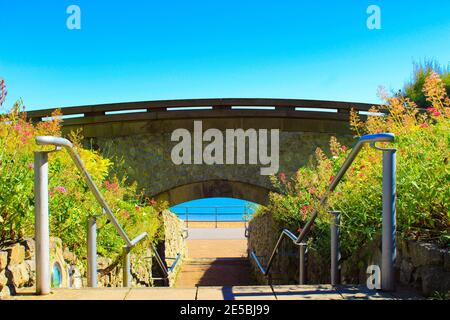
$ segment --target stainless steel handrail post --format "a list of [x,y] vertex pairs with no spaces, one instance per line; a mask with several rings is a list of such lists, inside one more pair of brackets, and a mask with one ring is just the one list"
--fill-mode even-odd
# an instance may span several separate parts
[[124,247],[123,260],[123,287],[130,288],[132,284],[131,268],[131,264],[130,257],[131,259],[130,249],[129,247]]
[[87,264],[88,268],[88,287],[95,288],[97,287],[97,216],[91,216],[88,220],[88,236],[87,238],[88,248],[87,252],[88,258]]
[[36,294],[41,295],[49,295],[51,290],[50,275],[50,257],[49,238],[50,234],[49,229],[48,187],[48,152],[34,152],[35,188],[35,224],[36,258]]
[[341,268],[340,263],[341,258],[340,247],[340,223],[341,215],[339,211],[330,212],[333,216],[330,227],[331,239],[331,281],[332,286],[340,284],[340,272]]
[[79,155],[74,149],[72,144],[69,140],[62,138],[45,136],[41,136],[36,138],[36,143],[39,145],[51,145],[59,147],[64,147],[68,152],[77,167],[85,179],[88,186],[90,190],[106,213],[120,235],[124,240],[129,247],[133,247],[132,243],[120,225],[106,202],[95,184],[92,178],[85,168],[84,164]]
[[[329,196],[335,189],[359,153],[362,148],[365,144],[370,144],[372,145],[378,142],[394,142],[394,135],[387,133],[382,133],[380,134],[372,134],[366,135],[358,139],[352,150],[344,162],[336,175],[331,183],[329,187],[320,201],[320,208],[327,202]],[[306,237],[314,223],[317,217],[319,210],[315,210],[312,215],[310,219],[307,223],[298,237],[296,242],[301,243],[305,237]]]
[[[74,163],[83,176],[90,190],[115,228],[126,244],[125,249],[126,253],[124,262],[127,272],[124,272],[124,283],[131,286],[130,265],[130,251],[136,244],[147,236],[146,231],[135,238],[131,240],[118,222],[87,170],[79,155],[74,148],[73,144],[68,140],[60,137],[40,136],[36,138],[36,144],[45,146],[49,145],[57,147],[54,151],[44,152],[35,152],[35,191],[36,203],[35,210],[36,256],[36,290],[37,294],[46,294],[50,293],[49,237],[48,214],[48,152],[59,151],[62,146],[67,150]],[[89,251],[92,255],[93,248]]]
[[307,244],[305,243],[301,243],[299,246],[299,285],[305,285],[306,283],[306,252]]
[[395,291],[395,272],[394,267],[396,259],[396,175],[396,149],[383,149],[383,192],[382,199],[383,203],[382,222],[382,255],[381,278],[381,288],[385,291]]
[[164,276],[165,278],[169,276],[169,272],[166,266],[162,260],[159,254],[155,248],[153,246],[153,251],[155,258],[157,262],[164,274]]

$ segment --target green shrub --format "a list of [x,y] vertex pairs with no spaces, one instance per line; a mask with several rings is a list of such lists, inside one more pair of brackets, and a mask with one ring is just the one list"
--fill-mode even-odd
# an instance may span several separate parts
[[[424,93],[430,103],[427,114],[419,113],[417,105],[408,98],[400,96],[390,97],[384,94],[385,106],[373,107],[371,112],[378,113],[383,109],[389,110],[389,114],[383,117],[373,115],[362,121],[357,113],[352,112],[350,124],[358,139],[360,135],[387,132],[396,134],[395,148],[397,148],[397,229],[400,237],[411,239],[432,241],[445,246],[450,245],[450,152],[450,130],[449,126],[450,110],[450,101],[445,92],[445,88],[441,78],[432,71],[424,83]],[[320,209],[317,221],[312,231],[311,241],[314,246],[324,248],[329,246],[329,230],[330,216],[326,211],[330,209],[342,211],[341,231],[343,255],[347,255],[376,237],[381,232],[382,190],[382,153],[368,146],[363,149],[324,208],[319,207],[319,201],[349,152],[348,148],[339,144],[336,138],[332,138],[330,144],[330,155],[326,155],[320,148],[316,152],[315,161],[308,166],[299,169],[293,177],[288,178],[282,173],[277,177],[272,177],[273,184],[280,192],[270,194],[270,202],[267,209],[281,225],[295,230],[302,227],[309,218],[314,209]]]
[[427,108],[431,106],[431,103],[427,99],[423,90],[425,83],[427,77],[433,72],[435,72],[439,74],[442,80],[446,90],[448,96],[450,93],[450,65],[447,69],[442,67],[437,63],[433,61],[429,61],[422,64],[415,64],[414,71],[411,81],[407,83],[404,89],[404,94],[414,102],[421,108]]
[[[61,122],[58,111],[54,113],[52,120],[34,125],[26,119],[26,114],[20,112],[21,106],[19,101],[11,111],[1,117],[0,125],[0,243],[13,239],[34,235],[34,184],[33,151],[46,149],[35,144],[35,137],[41,135],[61,136]],[[66,151],[49,153],[49,205],[51,234],[61,238],[67,246],[81,257],[86,255],[87,221],[89,216],[102,214],[102,210],[89,190],[83,178]],[[74,144],[93,179],[100,189],[115,215],[130,237],[136,236],[145,231],[150,235],[140,246],[142,248],[157,240],[157,233],[160,227],[159,212],[164,209],[165,203],[160,207],[143,196],[136,193],[136,185],[126,186],[109,174],[113,163],[96,152],[81,148],[81,137],[79,133],[72,133],[69,138]],[[111,256],[121,251],[124,243],[111,223],[108,223],[105,215],[101,215],[98,219],[98,252],[105,256]]]

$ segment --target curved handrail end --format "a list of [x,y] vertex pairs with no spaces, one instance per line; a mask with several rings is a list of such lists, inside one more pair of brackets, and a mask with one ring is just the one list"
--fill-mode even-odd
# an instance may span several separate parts
[[73,144],[68,140],[64,138],[59,137],[47,136],[37,136],[35,140],[37,145],[50,145],[64,147],[69,148],[73,148]]
[[378,134],[368,134],[361,137],[358,140],[359,143],[366,143],[385,142],[394,142],[395,138],[395,135],[391,133],[380,133]]
[[297,238],[297,236],[290,231],[291,230],[285,229],[281,232],[284,234],[289,237],[292,241],[296,242]]

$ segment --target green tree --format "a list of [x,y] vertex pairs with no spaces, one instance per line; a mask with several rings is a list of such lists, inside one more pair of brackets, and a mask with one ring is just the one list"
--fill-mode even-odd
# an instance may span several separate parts
[[427,108],[431,107],[431,103],[427,99],[423,91],[424,86],[426,78],[434,71],[440,76],[445,87],[447,93],[450,97],[450,65],[446,67],[442,67],[438,62],[431,60],[420,63],[414,63],[414,69],[413,74],[410,81],[405,85],[404,91],[404,95],[409,98],[418,105],[419,108]]

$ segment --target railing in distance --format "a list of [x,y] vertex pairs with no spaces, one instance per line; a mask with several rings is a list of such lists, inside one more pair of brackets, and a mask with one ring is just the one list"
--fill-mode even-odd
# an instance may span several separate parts
[[253,210],[252,206],[248,205],[234,205],[212,206],[187,206],[179,205],[172,208],[171,209],[179,218],[185,221],[187,227],[189,227],[189,223],[196,222],[214,222],[216,229],[220,223],[226,223],[243,222],[246,228],[247,223],[251,217]]

